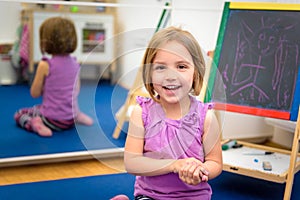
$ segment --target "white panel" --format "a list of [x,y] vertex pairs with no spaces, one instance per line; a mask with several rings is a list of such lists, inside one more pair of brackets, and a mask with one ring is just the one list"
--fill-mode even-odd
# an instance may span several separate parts
[[[114,50],[112,37],[114,33],[113,26],[113,20],[114,20],[112,15],[107,15],[85,14],[66,14],[50,12],[34,12],[34,61],[36,62],[40,60],[42,55],[41,54],[39,44],[39,29],[44,20],[51,17],[58,16],[68,17],[74,21],[76,28],[78,39],[78,45],[76,50],[73,54],[80,62],[89,63],[95,63],[110,62],[113,58],[113,50]],[[99,52],[95,52],[87,53],[83,52],[83,37],[82,33],[83,29],[93,26],[93,24],[97,26],[101,26],[105,31],[105,35],[106,39],[104,44],[105,50],[103,53]]]
[[20,24],[20,12],[21,8],[20,3],[14,2],[1,2],[0,0],[0,19],[1,17],[0,24],[1,29],[0,34],[0,43],[13,43],[15,40],[17,36],[17,28]]
[[221,118],[220,116],[221,121],[222,137],[225,139],[237,139],[250,138],[271,137],[273,134],[273,127],[266,124],[263,117],[238,113],[219,111]]

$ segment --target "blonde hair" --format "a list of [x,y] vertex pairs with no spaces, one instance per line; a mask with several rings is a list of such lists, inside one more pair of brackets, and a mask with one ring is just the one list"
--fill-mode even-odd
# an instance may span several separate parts
[[73,22],[69,19],[61,17],[52,17],[45,20],[40,27],[39,31],[40,41],[40,48],[42,52],[42,53],[55,54],[67,54],[71,53],[75,51],[77,47],[77,38],[75,26]]
[[156,99],[155,96],[154,86],[153,88],[151,73],[152,75],[152,64],[159,49],[162,46],[168,42],[175,41],[181,44],[188,50],[192,57],[195,68],[194,73],[194,77],[191,94],[198,96],[200,93],[203,83],[203,79],[205,71],[205,62],[202,53],[201,49],[197,41],[192,34],[187,31],[180,29],[182,28],[172,27],[174,26],[167,28],[163,29],[154,34],[145,52],[142,65],[143,65],[143,79],[145,87],[153,99]]

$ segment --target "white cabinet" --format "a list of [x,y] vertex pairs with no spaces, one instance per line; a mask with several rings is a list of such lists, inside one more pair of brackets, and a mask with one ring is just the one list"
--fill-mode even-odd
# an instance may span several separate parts
[[89,64],[100,63],[106,63],[110,62],[113,58],[114,47],[113,46],[113,38],[112,40],[114,29],[114,20],[113,15],[105,14],[93,14],[71,13],[40,12],[33,12],[33,33],[35,37],[33,52],[34,50],[34,62],[40,61],[41,55],[39,44],[39,37],[37,37],[39,34],[39,28],[45,19],[55,16],[60,16],[67,17],[73,20],[75,24],[77,32],[78,40],[78,45],[76,50],[74,54],[80,62]]
[[39,42],[39,29],[42,23],[48,18],[56,16],[60,16],[70,18],[74,22],[76,29],[78,39],[77,48],[72,55],[76,56],[78,61],[83,65],[99,65],[111,66],[113,62],[114,58],[114,38],[113,40],[114,32],[114,15],[110,13],[92,13],[90,12],[84,13],[61,12],[38,10],[23,10],[22,14],[23,22],[28,24],[30,32],[29,68],[29,72],[34,72],[34,65],[41,59],[42,55],[40,49]]

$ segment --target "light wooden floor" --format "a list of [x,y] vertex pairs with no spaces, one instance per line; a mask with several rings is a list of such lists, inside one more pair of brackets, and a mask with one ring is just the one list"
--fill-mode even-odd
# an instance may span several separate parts
[[91,160],[77,161],[57,163],[45,164],[34,165],[22,166],[8,167],[0,168],[0,185],[7,185],[12,184],[33,182],[49,180],[55,180],[67,178],[78,177],[90,176],[95,175],[109,174],[125,172],[123,158],[119,157],[120,158],[107,158],[100,161],[96,160],[97,159]]
[[[76,177],[80,177],[98,175],[108,174],[119,173],[125,172],[123,157],[116,158],[111,158],[101,159],[100,161],[95,159],[91,160],[76,161],[46,164],[30,165],[24,166],[8,167],[4,167],[0,168],[0,185],[7,185],[12,184],[33,182],[49,180],[55,180]],[[275,147],[277,146],[270,142],[266,144]]]

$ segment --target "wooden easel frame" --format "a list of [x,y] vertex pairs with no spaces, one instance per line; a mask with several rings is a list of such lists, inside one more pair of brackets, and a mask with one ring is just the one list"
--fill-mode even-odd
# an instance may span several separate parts
[[136,104],[135,101],[136,97],[139,96],[149,96],[149,94],[143,90],[142,72],[142,67],[139,67],[135,80],[133,84],[133,85],[129,91],[125,102],[122,108],[119,110],[117,118],[118,118],[118,121],[113,133],[113,138],[118,139],[119,137],[125,122],[129,120],[128,113],[130,105],[131,106]]
[[300,133],[300,106],[299,108],[297,121],[296,128],[294,134],[293,144],[292,149],[290,156],[290,163],[286,181],[286,184],[284,196],[284,200],[286,200],[290,199],[294,178],[294,174],[296,174],[300,169],[300,162],[297,162],[297,157],[299,157],[300,156],[298,152],[299,152]]

